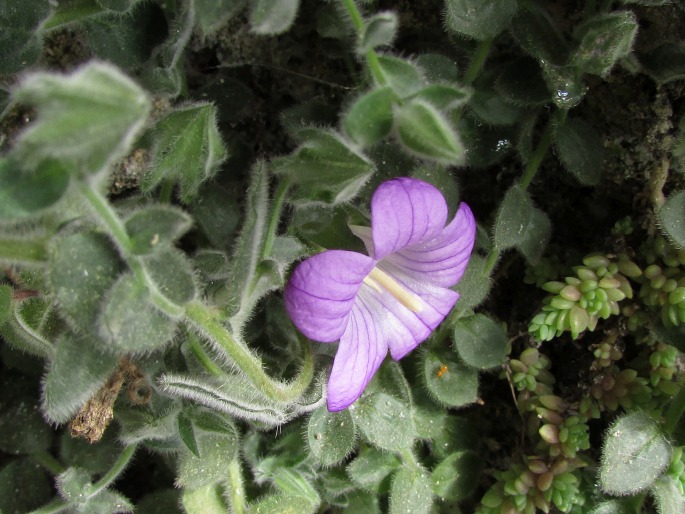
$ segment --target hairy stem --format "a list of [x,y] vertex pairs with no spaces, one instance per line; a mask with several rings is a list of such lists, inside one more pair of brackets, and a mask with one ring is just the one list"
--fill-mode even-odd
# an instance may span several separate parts
[[[376,52],[372,49],[367,52],[365,57],[370,70],[374,78],[379,85],[385,85],[387,82],[385,76],[382,71]],[[364,27],[364,21],[354,1],[355,0],[342,0],[347,11],[358,34],[361,34]]]
[[290,178],[284,178],[280,183],[274,195],[273,206],[270,215],[269,223],[262,251],[262,259],[270,258],[278,227],[280,222],[286,195],[291,185],[291,181]]
[[230,501],[230,509],[232,514],[244,514],[246,511],[246,495],[240,462],[237,457],[230,462],[228,469],[228,493]]
[[274,400],[282,402],[292,402],[302,395],[311,382],[314,370],[313,363],[313,358],[307,345],[302,369],[296,379],[287,384],[274,380],[265,373],[260,359],[252,353],[245,344],[235,339],[225,326],[219,320],[217,314],[213,312],[211,308],[198,302],[191,302],[185,306],[186,319],[192,326],[207,337],[226,353],[255,385],[268,397]]
[[99,480],[92,486],[92,496],[94,496],[111,485],[119,476],[124,470],[130,462],[137,447],[137,444],[132,444],[126,447],[125,447],[122,453],[109,471]]
[[471,85],[474,81],[482,69],[487,58],[494,40],[492,38],[480,42],[476,49],[467,69],[463,81],[464,85]]

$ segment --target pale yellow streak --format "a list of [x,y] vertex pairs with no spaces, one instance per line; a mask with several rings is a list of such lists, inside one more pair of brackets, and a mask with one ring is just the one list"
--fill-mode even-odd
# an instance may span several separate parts
[[389,275],[378,268],[374,267],[369,274],[364,278],[364,282],[375,290],[381,292],[381,287],[386,290],[404,306],[413,312],[421,312],[423,308],[421,301],[417,296],[407,290]]

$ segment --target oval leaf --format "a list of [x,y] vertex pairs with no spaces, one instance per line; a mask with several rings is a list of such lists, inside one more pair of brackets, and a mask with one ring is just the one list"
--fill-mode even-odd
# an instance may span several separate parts
[[477,314],[468,318],[461,320],[455,325],[454,334],[454,341],[455,349],[466,364],[477,369],[488,369],[503,365],[506,359],[508,343],[506,334],[500,325],[483,314]]

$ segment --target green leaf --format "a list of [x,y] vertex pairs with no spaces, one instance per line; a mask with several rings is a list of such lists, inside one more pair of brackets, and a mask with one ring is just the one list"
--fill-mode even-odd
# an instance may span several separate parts
[[546,61],[540,61],[547,86],[552,93],[552,99],[554,103],[558,108],[568,110],[580,104],[584,97],[588,89],[582,81],[582,75],[576,67],[572,66],[558,66]]
[[401,99],[406,98],[418,92],[425,84],[421,69],[410,61],[389,55],[378,56],[378,62],[387,84],[396,94]]
[[574,118],[568,120],[563,124],[557,127],[554,135],[555,143],[559,158],[566,169],[572,173],[582,185],[597,185],[601,177],[604,151],[601,138],[594,128],[581,119]]
[[662,84],[685,78],[685,42],[680,41],[678,42],[667,42],[641,55],[639,59],[644,71],[648,74],[656,81]]
[[608,501],[604,501],[597,504],[590,512],[590,514],[629,514],[625,504],[617,500],[612,500]]
[[539,262],[543,255],[547,245],[551,237],[551,222],[547,214],[538,208],[533,207],[525,236],[522,242],[518,245],[518,249],[529,264],[535,265]]
[[200,456],[199,457],[188,451],[181,455],[177,479],[177,484],[185,488],[194,489],[213,484],[226,479],[227,473],[227,465],[236,457],[238,449],[238,442],[234,426],[231,431],[223,431],[195,430],[195,437]]
[[658,212],[658,216],[661,229],[668,237],[668,238],[680,248],[685,248],[685,189],[669,196]]
[[428,350],[423,357],[423,378],[431,397],[441,404],[450,407],[459,407],[473,403],[478,399],[478,371],[461,363],[453,353],[444,351],[440,353]]
[[[135,509],[135,514],[183,514],[187,511],[183,511],[181,507],[181,495],[180,491],[172,489],[160,489],[146,494],[136,502]],[[211,514],[212,510],[203,510],[201,514]],[[188,510],[187,514],[193,514],[194,511]]]
[[606,493],[616,495],[636,494],[652,486],[669,464],[671,453],[671,447],[669,443],[661,432],[658,425],[648,414],[638,411],[624,416],[618,419],[607,432],[599,472],[599,482],[601,487]]
[[458,34],[467,36],[477,40],[485,40],[493,38],[505,29],[517,11],[517,0],[445,0],[445,22],[448,29]]
[[66,423],[76,414],[82,405],[96,393],[109,378],[117,366],[117,356],[101,353],[99,341],[94,341],[88,336],[78,336],[74,334],[66,334],[59,339],[56,346],[56,353],[54,358],[51,362],[43,384],[42,405],[43,413],[50,422],[59,424]]
[[465,147],[466,159],[468,166],[479,169],[486,168],[501,161],[511,150],[514,133],[513,126],[489,126],[474,117],[461,117],[458,126],[458,131]]
[[454,329],[454,347],[465,364],[478,369],[490,369],[503,365],[506,360],[508,345],[506,333],[499,324],[483,314],[476,314],[468,318],[459,320]]
[[99,333],[105,340],[112,351],[121,352],[148,353],[162,347],[173,337],[176,327],[176,322],[160,311],[152,304],[147,287],[139,282],[131,273],[124,273],[109,292],[99,319]]
[[150,253],[173,243],[189,230],[192,224],[192,219],[186,212],[174,206],[158,204],[144,207],[134,212],[126,218],[125,223],[126,230],[132,242],[132,253],[139,255]]
[[159,292],[176,305],[182,305],[194,299],[197,293],[194,272],[191,261],[181,252],[172,247],[168,247],[148,255],[141,259],[151,280],[156,286]]
[[164,180],[179,181],[182,200],[186,202],[196,195],[201,184],[212,177],[217,172],[220,165],[228,156],[218,129],[216,119],[216,108],[213,104],[199,103],[184,106],[172,112],[157,122],[151,133],[156,149],[150,166],[151,170],[146,176],[142,188],[148,192]]
[[19,72],[33,64],[40,55],[42,48],[42,43],[38,28],[39,22],[49,14],[49,3],[39,0],[27,0],[19,3],[6,1],[0,6],[0,44],[3,50],[0,54],[0,73],[8,75]]
[[432,166],[425,164],[415,169],[411,172],[411,177],[419,179],[429,183],[435,187],[441,192],[447,203],[449,212],[448,219],[452,219],[459,205],[459,201],[460,197],[458,184],[454,176],[443,167],[439,165]]
[[651,489],[651,493],[655,500],[659,514],[680,514],[685,512],[685,498],[681,492],[682,485],[678,484],[672,476],[666,474],[656,480]]
[[564,64],[567,59],[567,44],[547,11],[539,3],[528,1],[522,2],[516,15],[512,21],[510,31],[521,47],[530,55],[540,61],[544,61],[559,65]]
[[73,163],[75,173],[83,175],[107,170],[108,166],[126,154],[144,125],[151,107],[150,100],[141,88],[115,68],[104,63],[92,62],[67,75],[59,75],[43,72],[28,75],[20,84],[15,93],[15,100],[36,106],[38,113],[36,121],[25,130],[18,140],[15,151],[20,158],[24,159],[27,166],[37,166],[40,161],[51,158]]
[[288,30],[292,25],[296,17],[299,6],[299,0],[256,0],[253,4],[250,16],[250,23],[252,31],[258,34],[267,35],[275,35],[280,34]]
[[396,127],[398,139],[408,151],[420,157],[429,159],[445,164],[462,165],[465,161],[465,151],[457,133],[440,112],[431,104],[421,100],[415,99],[397,107],[395,113]]
[[378,392],[364,396],[349,409],[357,427],[370,442],[379,448],[391,451],[400,451],[411,447],[416,437],[416,432],[409,407],[395,398],[383,392]]
[[190,208],[194,219],[213,247],[225,250],[229,248],[234,241],[234,235],[242,215],[238,201],[237,194],[232,192],[212,180],[203,186],[196,197],[191,200]]
[[440,498],[453,501],[461,501],[470,495],[478,484],[482,462],[482,457],[471,451],[460,451],[450,455],[436,466],[431,475],[432,490],[434,494]]
[[308,502],[303,498],[299,496],[293,496],[282,494],[272,494],[264,497],[250,506],[249,512],[252,514],[314,514],[317,510],[317,506]]
[[364,26],[359,36],[358,52],[363,55],[378,47],[392,44],[397,32],[398,24],[398,19],[396,14],[390,10],[383,12],[378,12],[365,22]]
[[55,294],[56,299],[73,328],[78,331],[91,332],[94,328],[101,310],[103,296],[111,287],[124,266],[111,242],[104,234],[91,231],[83,231],[57,238],[51,249],[48,270],[48,277]]
[[527,106],[536,106],[551,102],[551,94],[548,89],[540,67],[535,59],[528,57],[521,57],[504,65],[495,83],[495,88],[505,100],[516,105]]
[[2,404],[2,416],[0,416],[0,450],[10,455],[31,454],[36,454],[48,451],[52,443],[53,433],[50,426],[44,422],[35,399],[27,397],[22,398],[15,398],[10,401],[4,400]]
[[39,465],[31,458],[21,458],[7,462],[0,470],[0,511],[7,514],[30,512],[48,502],[53,495],[52,484]]
[[201,458],[200,451],[194,431],[193,424],[189,417],[182,413],[178,417],[177,424],[179,436],[189,451],[197,458]]
[[571,57],[571,62],[584,72],[605,77],[617,61],[630,53],[638,28],[637,21],[634,14],[630,11],[616,11],[609,13],[602,13],[588,20],[576,29],[576,37],[581,41]]
[[321,501],[319,495],[308,479],[304,477],[302,473],[298,470],[294,469],[281,468],[276,473],[273,479],[274,484],[281,492],[287,496],[298,498],[298,503],[304,501],[312,507],[311,512],[315,512]]
[[375,492],[379,492],[383,481],[396,469],[402,464],[399,457],[392,453],[382,451],[370,446],[364,446],[360,451],[358,455],[347,467],[347,473],[355,484],[368,491]]
[[435,435],[431,438],[432,451],[436,458],[443,459],[447,458],[450,454],[467,450],[473,451],[477,450],[482,441],[482,434],[478,427],[471,421],[464,417],[452,415],[448,415],[440,425],[439,429]]
[[456,306],[461,312],[474,308],[483,302],[489,293],[491,281],[490,275],[485,273],[486,261],[483,257],[473,254],[470,259],[464,274],[455,289],[460,293],[460,298]]
[[72,437],[68,430],[63,431],[60,437],[59,446],[59,460],[66,466],[75,466],[79,465],[85,469],[88,473],[102,475],[111,469],[118,457],[121,449],[121,444],[118,439],[117,429],[113,426],[105,431],[102,438],[96,444],[92,444],[84,439]]
[[88,499],[81,507],[82,512],[105,512],[115,514],[124,514],[132,512],[134,508],[133,504],[123,495],[115,491],[104,489],[96,495]]
[[307,436],[309,447],[314,455],[323,466],[333,466],[343,459],[353,450],[356,437],[354,423],[349,411],[345,410],[340,412],[328,412],[325,407],[320,407],[312,413],[308,423]]
[[455,62],[451,59],[443,55],[427,53],[419,55],[416,60],[416,64],[420,66],[427,81],[431,83],[445,83],[454,85],[460,81],[459,70]]
[[390,503],[389,514],[404,514],[408,513],[417,514],[428,514],[431,510],[433,504],[430,478],[426,472],[419,468],[412,468],[405,466],[399,469],[393,478],[390,494]]
[[517,122],[523,113],[523,109],[519,106],[510,102],[493,88],[492,84],[486,83],[484,84],[478,83],[474,93],[469,103],[469,107],[476,115],[482,121],[490,125],[511,125]]
[[326,204],[335,205],[348,202],[357,195],[362,186],[368,181],[374,170],[374,164],[339,135],[333,132],[312,128],[301,130],[299,134],[304,141],[290,156],[273,160],[274,171],[290,175],[298,189],[291,194],[290,201],[297,205],[316,204]]
[[416,97],[425,100],[441,111],[447,111],[462,107],[468,102],[472,95],[472,89],[465,87],[461,87],[451,84],[445,84],[435,83],[427,86],[422,89],[417,93]]
[[246,4],[246,0],[195,0],[194,2],[197,19],[200,30],[205,37],[213,34],[226,25],[229,20],[241,11]]
[[15,303],[10,318],[2,327],[2,334],[5,341],[19,349],[32,355],[44,358],[49,358],[53,356],[55,350],[52,342],[57,336],[61,327],[56,311],[51,303],[40,297],[33,297]]
[[228,507],[223,497],[223,487],[214,484],[195,489],[183,489],[181,501],[184,509],[187,514],[226,514]]
[[64,0],[53,6],[49,16],[43,22],[40,27],[41,32],[52,31],[70,25],[83,22],[91,18],[99,16],[107,13],[106,9],[102,7],[94,0]]
[[518,184],[514,184],[507,192],[501,205],[495,223],[493,238],[495,246],[502,250],[518,246],[525,239],[533,208],[531,199],[526,191]]
[[392,107],[396,98],[394,92],[387,86],[368,92],[357,98],[343,118],[343,126],[349,138],[363,147],[373,145],[388,135],[392,129],[393,119]]
[[125,12],[130,9],[133,5],[140,0],[95,0],[103,8],[121,13]]
[[168,373],[159,378],[159,383],[163,390],[171,395],[190,400],[220,412],[242,419],[261,422],[268,426],[276,426],[281,425],[287,421],[288,417],[283,405],[267,398],[258,391],[250,381],[237,375],[228,375],[215,378],[209,377],[196,378]]
[[69,187],[69,171],[60,163],[51,159],[38,163],[36,168],[30,171],[22,169],[20,163],[14,160],[4,158],[0,158],[0,222],[11,222],[20,220],[36,215],[53,206],[63,197]]

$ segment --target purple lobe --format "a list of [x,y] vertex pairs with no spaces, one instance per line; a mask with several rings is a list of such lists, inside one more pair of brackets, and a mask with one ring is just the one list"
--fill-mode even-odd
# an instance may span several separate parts
[[294,324],[305,336],[320,342],[333,342],[341,338],[346,329],[352,308],[363,280],[374,266],[374,262],[370,257],[354,252],[338,250],[331,250],[313,256],[300,263],[294,271],[284,291],[284,301],[287,312]]
[[371,219],[374,250],[373,258],[379,260],[392,253],[420,242],[432,239],[445,227],[448,211],[443,195],[433,186],[418,179],[406,178],[397,178],[383,183],[376,189],[371,202]]

